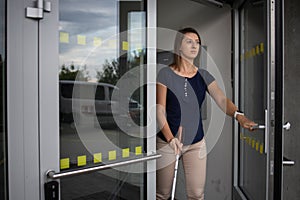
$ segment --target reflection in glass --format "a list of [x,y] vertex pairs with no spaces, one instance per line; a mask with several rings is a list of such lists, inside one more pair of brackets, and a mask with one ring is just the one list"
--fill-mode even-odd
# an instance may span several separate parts
[[6,69],[5,60],[6,48],[5,43],[6,39],[5,34],[6,30],[5,29],[6,18],[5,11],[6,6],[5,4],[5,0],[0,0],[0,89],[0,104],[1,108],[0,119],[0,199],[4,199],[3,200],[7,198],[6,191],[6,184],[7,186],[6,179],[6,142],[5,144],[6,138],[6,105],[6,94]]
[[[240,14],[241,28],[240,55],[240,83],[241,81],[240,100],[241,108],[247,115],[251,119],[260,124],[265,124],[265,110],[267,107],[267,55],[266,48],[267,44],[266,35],[267,31],[266,16],[266,2],[262,1],[251,0],[246,3]],[[239,185],[240,187],[246,195],[248,199],[260,200],[265,199],[266,189],[266,155],[264,152],[264,130],[258,130],[254,132],[250,132],[244,129],[240,129],[239,172]]]
[[[143,1],[129,1],[107,0],[102,1],[92,0],[83,1],[75,0],[61,0],[59,4],[59,79],[60,105],[60,170],[67,170],[116,162],[127,159],[143,156],[144,142],[144,117],[145,107],[143,85],[144,81],[145,47],[145,14]],[[62,199],[143,199],[144,187],[143,164],[138,164],[121,168],[102,171],[61,180],[61,191]]]

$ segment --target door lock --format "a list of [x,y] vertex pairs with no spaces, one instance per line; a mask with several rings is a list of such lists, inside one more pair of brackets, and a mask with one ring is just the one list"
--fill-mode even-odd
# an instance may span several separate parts
[[48,182],[44,184],[45,196],[45,200],[58,200],[59,198],[59,185],[58,181],[51,181],[49,182]]
[[51,2],[41,0],[37,0],[36,3],[36,7],[27,7],[26,10],[26,17],[28,18],[39,19],[43,19],[43,15],[44,11],[46,12],[50,12],[51,10]]

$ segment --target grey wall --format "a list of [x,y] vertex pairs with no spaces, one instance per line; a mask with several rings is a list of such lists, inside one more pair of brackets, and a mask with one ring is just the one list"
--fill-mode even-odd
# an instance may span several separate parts
[[285,27],[284,25],[285,33],[285,46],[284,50],[285,52],[284,56],[285,62],[284,71],[285,69],[284,84],[284,90],[285,94],[284,99],[284,122],[289,121],[292,125],[290,131],[284,131],[284,145],[283,152],[284,156],[290,159],[295,161],[295,166],[285,166],[283,169],[283,199],[294,199],[300,197],[300,189],[299,185],[300,181],[300,151],[299,147],[300,139],[300,128],[299,124],[300,114],[299,104],[300,100],[300,89],[299,85],[300,71],[300,56],[299,58],[300,50],[300,18],[299,14],[300,6],[300,1],[296,0],[285,1]]
[[[209,55],[220,71],[225,87],[226,95],[230,98],[232,98],[231,76],[231,11],[229,7],[219,8],[208,7],[189,0],[158,0],[157,3],[157,27],[166,28],[176,30],[183,27],[190,26],[195,28],[200,33],[202,40],[202,45],[206,45],[208,50]],[[232,126],[232,119],[227,117],[221,134],[214,148],[208,153],[207,176],[205,194],[207,200],[216,200],[231,199],[232,177],[232,137],[233,133]],[[173,49],[174,34],[170,34],[169,37],[162,36],[159,31],[158,36],[158,47],[162,47],[165,49]],[[176,193],[178,199],[186,199],[185,195],[184,176],[182,170],[182,165],[180,168]],[[204,120],[204,124],[206,128],[210,125],[213,125],[214,121]],[[210,119],[209,112],[208,110],[208,119]],[[207,105],[210,105],[209,100]]]

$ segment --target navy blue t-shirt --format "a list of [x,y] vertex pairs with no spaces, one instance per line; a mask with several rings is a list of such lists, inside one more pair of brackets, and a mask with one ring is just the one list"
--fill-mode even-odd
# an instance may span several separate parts
[[[170,128],[173,135],[176,136],[179,126],[182,126],[183,129],[182,142],[185,145],[193,144],[197,142],[201,141],[204,136],[201,113],[201,106],[205,98],[208,84],[209,85],[215,80],[213,76],[207,71],[203,69],[199,69],[197,73],[192,77],[184,77],[177,74],[169,67],[165,67],[160,70],[158,74],[157,81],[167,87],[166,108],[166,118]],[[166,141],[164,137],[162,131],[157,134],[161,138]]]

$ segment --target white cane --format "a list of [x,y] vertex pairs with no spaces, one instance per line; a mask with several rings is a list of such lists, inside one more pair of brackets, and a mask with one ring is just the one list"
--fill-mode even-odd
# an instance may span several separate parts
[[[175,167],[174,172],[173,184],[172,187],[171,200],[174,200],[175,195],[176,183],[177,179],[178,165],[179,161],[180,153],[176,155]],[[182,139],[182,128],[180,125],[178,132],[178,136],[180,143]]]
[[173,184],[172,189],[171,200],[174,200],[175,195],[176,183],[177,178],[177,174],[179,159],[179,154],[177,154],[176,157],[175,167],[174,174]]

